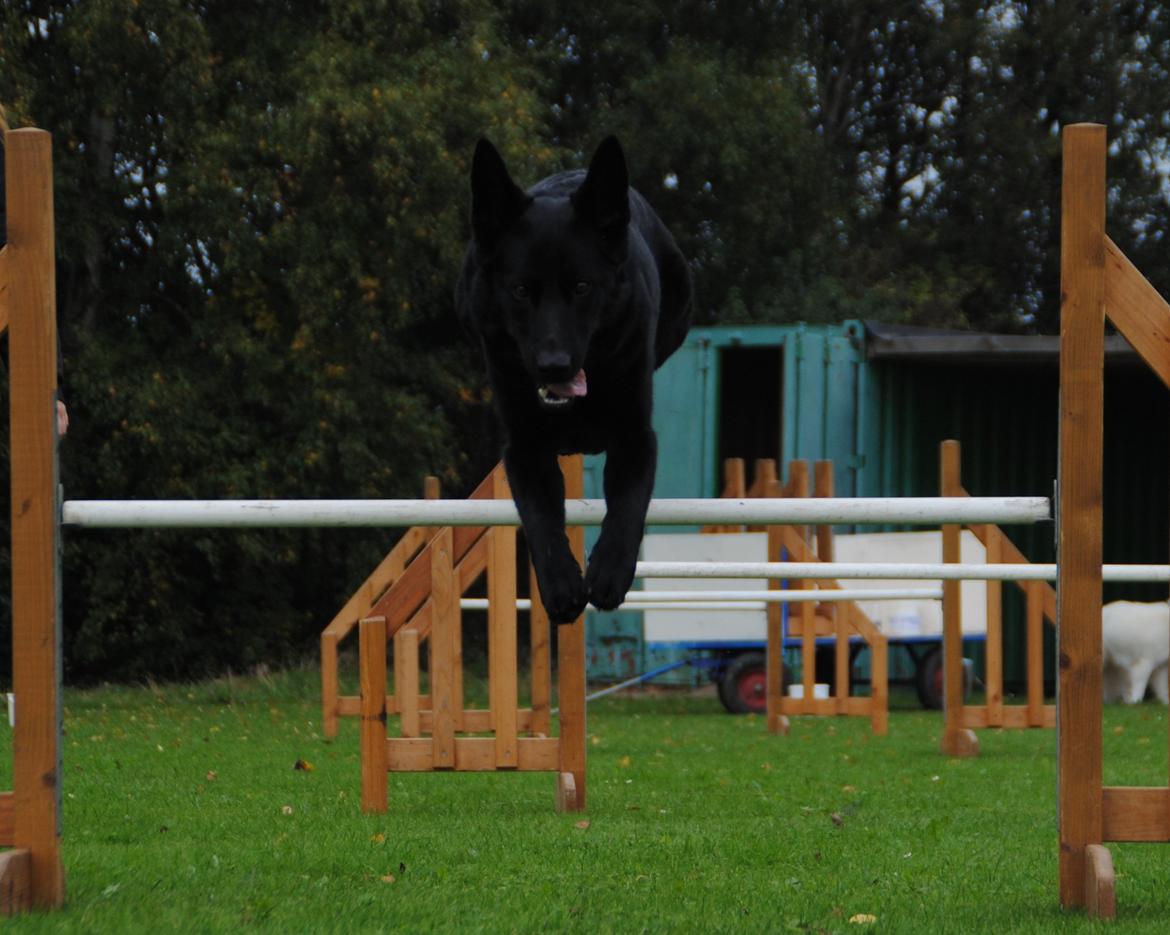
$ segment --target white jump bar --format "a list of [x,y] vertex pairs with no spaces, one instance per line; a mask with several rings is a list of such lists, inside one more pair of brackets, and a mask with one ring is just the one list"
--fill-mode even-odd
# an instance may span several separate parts
[[[634,610],[651,609],[763,609],[768,603],[787,603],[925,599],[942,600],[941,588],[906,588],[902,589],[825,589],[750,591],[629,591],[621,608]],[[490,602],[485,598],[462,598],[459,605],[465,610],[487,610]],[[531,600],[517,598],[516,605],[519,610],[531,610]]]
[[[1055,581],[1058,567],[1054,564],[955,564],[933,563],[809,563],[787,562],[772,563],[652,562],[638,562],[636,576],[643,578],[687,578],[710,579],[759,578],[806,580],[884,579],[889,580],[960,580]],[[1113,582],[1170,582],[1170,565],[1106,564],[1103,568],[1103,580]]]
[[[520,525],[515,505],[507,500],[71,500],[63,502],[62,521],[65,525],[99,528],[196,528],[375,527]],[[1051,519],[1050,501],[1042,497],[960,497],[956,498],[893,498],[667,499],[650,502],[647,525],[770,524],[893,524],[926,525],[984,523],[1007,524],[1035,523]],[[570,525],[600,525],[605,513],[604,500],[567,500],[567,520]]]

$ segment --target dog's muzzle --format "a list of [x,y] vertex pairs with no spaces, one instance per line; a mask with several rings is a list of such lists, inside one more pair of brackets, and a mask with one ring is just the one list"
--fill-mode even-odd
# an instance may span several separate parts
[[585,372],[582,368],[571,380],[538,386],[537,393],[542,405],[549,408],[558,408],[566,406],[575,398],[587,396],[587,381]]

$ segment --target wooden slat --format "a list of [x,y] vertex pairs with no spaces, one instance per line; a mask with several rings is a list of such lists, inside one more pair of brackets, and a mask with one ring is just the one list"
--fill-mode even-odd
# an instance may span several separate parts
[[1086,898],[1085,903],[1086,915],[1093,919],[1110,920],[1115,919],[1116,909],[1115,876],[1111,854],[1105,846],[1100,844],[1090,844],[1085,849],[1085,876],[1084,885]]
[[1041,726],[1043,722],[1044,700],[1043,615],[1043,582],[1030,582],[1026,592],[1026,657],[1027,675],[1026,679],[1027,703],[1029,714],[1028,726]]
[[[944,754],[952,757],[977,755],[979,751],[977,737],[962,725],[963,711],[963,674],[961,599],[961,583],[956,580],[943,581],[943,659],[944,681],[944,729],[940,748]],[[957,441],[947,440],[940,443],[940,496],[956,496],[960,487],[960,450]],[[956,524],[942,524],[942,559],[944,563],[955,564],[961,562],[961,527]]]
[[[769,603],[766,610],[767,628],[766,643],[765,693],[767,730],[775,734],[786,734],[789,729],[789,722],[782,709],[785,687],[783,681],[783,605]],[[785,527],[771,526],[767,530],[767,558],[770,563],[782,561]],[[780,484],[778,480],[774,480],[766,492],[767,496],[776,497],[780,496]],[[768,590],[777,590],[781,589],[781,579],[768,579]]]
[[44,908],[58,907],[64,899],[64,876],[60,856],[60,608],[58,604],[57,442],[56,427],[57,351],[53,193],[50,135],[40,130],[22,129],[6,134],[6,163],[10,400],[12,551],[13,688],[20,709],[13,736],[15,812],[14,845],[29,852],[33,906]]
[[27,849],[13,849],[0,854],[0,916],[8,916],[29,911],[33,906],[32,856]]
[[[468,733],[488,733],[492,731],[492,715],[489,709],[465,709],[462,713],[461,723],[463,724],[462,730]],[[517,731],[530,731],[533,719],[532,709],[518,709],[516,713]],[[419,716],[420,734],[428,734],[432,731],[433,719],[433,711],[426,707],[421,707]]]
[[441,531],[429,544],[430,562],[432,629],[430,641],[432,648],[431,692],[435,719],[432,732],[433,760],[436,768],[454,768],[455,711],[462,711],[462,703],[456,709],[456,693],[455,689],[458,612],[458,597],[454,581],[452,557],[452,533],[449,528]]
[[[875,735],[884,736],[888,733],[888,640],[884,634],[878,634],[876,638],[870,641],[871,663],[871,685],[870,694],[871,708],[870,713],[871,729]],[[858,612],[855,607],[848,607],[850,617],[856,616]]]
[[[1002,582],[995,580],[985,581],[986,599],[985,678],[987,704],[991,724],[1002,724],[1003,694],[1003,639],[1002,616]],[[986,563],[997,564],[1002,562],[1002,543],[1003,537],[997,527],[987,527],[988,545],[986,551]]]
[[408,530],[338,612],[322,633],[331,634],[340,639],[347,635],[362,617],[370,615],[377,601],[402,574],[405,568],[431,537],[433,530],[422,527],[415,527]]
[[833,698],[823,699],[815,699],[784,697],[781,701],[781,710],[785,714],[831,717],[839,715],[863,717],[870,717],[872,699],[864,696],[848,697],[844,711],[839,711],[837,699]]
[[[746,476],[744,458],[729,458],[724,460],[723,466],[724,474],[724,485],[720,494],[721,498],[742,498],[746,496]],[[727,525],[709,525],[701,528],[702,533],[726,533],[742,531],[743,526]]]
[[1120,842],[1170,842],[1170,789],[1163,787],[1104,787],[1102,791],[1102,840]]
[[497,766],[501,768],[514,768],[517,764],[517,728],[516,715],[518,700],[517,668],[518,664],[517,643],[516,576],[516,529],[512,527],[495,527],[490,533],[488,637],[489,667],[489,697],[496,738]]
[[530,644],[531,694],[533,715],[532,732],[547,736],[551,733],[551,717],[552,677],[551,670],[550,621],[540,598],[539,589],[534,569],[529,560],[529,590],[531,605],[529,614]]
[[10,792],[2,792],[0,796],[0,847],[11,847],[14,842],[14,794]]
[[1081,124],[1064,128],[1061,230],[1061,328],[1057,543],[1058,577],[1058,794],[1060,899],[1065,907],[1085,905],[1085,847],[1102,842],[1102,669],[1101,622],[1103,386],[1105,263],[1106,135],[1104,126]]
[[[848,628],[841,622],[845,612],[830,603],[822,612],[826,613],[831,633],[835,634],[834,670],[835,694],[842,714],[846,706],[845,699],[849,697],[850,654]],[[834,481],[833,462],[826,460],[821,460],[814,463],[814,497],[834,497]],[[817,557],[822,562],[832,562],[834,554],[832,525],[817,525],[816,530]]]
[[[428,738],[388,738],[385,743],[389,770],[395,772],[430,771],[437,768],[433,761],[433,749]],[[560,756],[561,739],[555,738],[525,738],[517,738],[517,770],[556,772]],[[454,740],[454,764],[451,768],[457,771],[495,771],[495,742],[493,738],[461,738]]]
[[388,800],[385,751],[386,729],[385,701],[386,697],[386,619],[381,617],[363,619],[359,624],[359,651],[361,714],[360,740],[361,748],[361,789],[362,811],[368,813],[386,812]]
[[[572,623],[558,625],[558,691],[560,714],[559,772],[572,773],[576,786],[575,810],[585,810],[587,800],[586,763],[586,665],[585,618],[583,614]],[[583,497],[583,460],[579,455],[560,459],[567,499]],[[584,568],[584,528],[574,527],[568,530],[569,543],[577,560]]]
[[998,727],[1006,729],[1051,728],[1056,727],[1056,707],[1052,705],[1041,705],[1038,715],[1026,705],[1002,705],[995,716],[996,720],[992,722],[992,716],[986,705],[965,705],[962,710],[961,727],[971,729],[982,729],[992,727]]
[[400,715],[400,729],[403,736],[416,737],[420,735],[419,685],[419,631],[412,627],[405,627],[394,636],[395,694]]
[[339,700],[338,653],[337,636],[329,632],[323,632],[320,638],[322,709],[322,731],[326,738],[336,737],[338,732]]
[[1105,278],[1104,282],[1105,314],[1166,386],[1170,388],[1170,306],[1110,238],[1105,239]]
[[[0,333],[6,332],[9,321],[8,296],[9,262],[9,253],[6,246],[0,246]],[[3,180],[0,180],[1,185]]]

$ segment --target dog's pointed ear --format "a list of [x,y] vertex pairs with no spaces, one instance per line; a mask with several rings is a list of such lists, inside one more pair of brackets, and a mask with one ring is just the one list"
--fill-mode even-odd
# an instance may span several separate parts
[[584,180],[572,197],[572,202],[577,215],[597,228],[602,234],[608,248],[619,258],[624,257],[630,216],[628,170],[623,151],[616,137],[610,135],[597,147]]
[[473,235],[477,246],[489,251],[494,248],[502,230],[526,210],[532,199],[513,182],[498,150],[487,139],[479,139],[473,158],[471,174],[472,206],[472,223]]

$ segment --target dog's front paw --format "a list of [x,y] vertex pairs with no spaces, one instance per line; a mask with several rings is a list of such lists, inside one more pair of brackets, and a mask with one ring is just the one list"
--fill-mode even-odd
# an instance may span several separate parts
[[584,610],[588,599],[588,593],[578,564],[571,553],[560,559],[536,571],[541,599],[551,622],[558,624],[570,623],[576,620]]
[[617,608],[624,600],[634,579],[637,555],[636,547],[632,550],[615,546],[615,540],[602,535],[590,556],[585,579],[590,603],[601,610],[612,610]]

